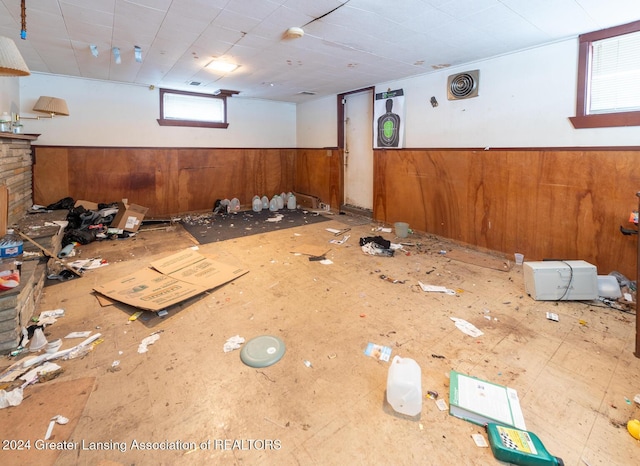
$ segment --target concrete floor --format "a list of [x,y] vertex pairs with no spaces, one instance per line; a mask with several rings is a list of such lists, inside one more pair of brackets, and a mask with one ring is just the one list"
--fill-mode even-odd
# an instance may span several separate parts
[[[635,315],[579,302],[537,302],[524,293],[522,266],[503,271],[451,259],[440,250],[457,251],[461,247],[432,237],[412,235],[406,240],[416,244],[390,258],[363,254],[358,238],[380,234],[395,242],[394,234],[373,232],[375,224],[352,222],[347,243],[331,246],[329,266],[290,252],[308,245],[325,247],[333,237],[325,228],[343,229],[353,217],[341,216],[327,222],[200,246],[199,251],[210,258],[249,269],[249,274],[175,308],[163,319],[146,313],[133,323],[128,319],[134,310],[121,305],[101,306],[91,289],[96,285],[146,266],[153,260],[198,243],[180,227],[145,231],[127,240],[97,242],[79,248],[79,258],[103,257],[110,265],[86,272],[82,278],[47,286],[39,310],[65,308],[65,316],[46,329],[50,341],[74,331],[91,330],[103,334],[103,341],[83,358],[59,362],[65,372],[55,380],[25,389],[24,404],[10,409],[34,420],[29,424],[41,437],[52,414],[76,413],[67,425],[56,425],[53,440],[78,442],[66,451],[0,452],[1,464],[120,465],[341,465],[345,464],[444,465],[498,465],[489,448],[476,447],[470,435],[478,433],[486,437],[484,429],[438,409],[434,400],[425,398],[418,419],[396,414],[384,400],[389,364],[363,354],[368,342],[389,346],[394,354],[415,359],[422,368],[422,391],[435,391],[448,402],[448,374],[451,369],[517,389],[528,430],[537,434],[551,454],[563,458],[566,465],[638,465],[640,445],[626,430],[627,420],[640,417],[632,398],[640,392],[640,360],[634,356]],[[261,369],[250,368],[240,361],[240,350],[223,353],[223,343],[236,334],[248,339],[269,333],[284,340],[287,352],[277,364]],[[465,319],[485,333],[474,339],[456,328],[450,317]],[[421,291],[417,281],[456,289],[456,296]],[[159,339],[140,355],[137,349],[144,338],[160,330]],[[1,430],[11,436],[26,435],[5,424]],[[547,310],[559,314],[559,323],[545,319]],[[166,440],[179,450],[161,449]],[[381,274],[403,283],[380,279]]]

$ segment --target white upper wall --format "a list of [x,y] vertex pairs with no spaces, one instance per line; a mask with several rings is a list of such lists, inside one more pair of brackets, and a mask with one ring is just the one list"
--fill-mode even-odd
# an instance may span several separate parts
[[[376,84],[376,92],[403,88],[405,97],[405,148],[514,147],[640,146],[640,127],[584,129],[574,129],[568,118],[575,115],[576,101],[578,40],[573,39],[454,68],[445,69],[418,77]],[[328,147],[337,145],[336,129],[330,130],[330,124],[336,125],[336,100],[334,97],[297,105],[297,147]],[[452,74],[480,69],[479,97],[454,101],[447,100],[447,77]],[[439,105],[433,109],[430,103],[431,96],[436,96]]]
[[[446,69],[409,79],[377,84],[376,91],[403,88],[405,95],[405,147],[410,148],[636,146],[640,145],[640,127],[574,129],[568,118],[575,115],[578,40],[573,39],[458,67]],[[337,119],[336,96],[323,97],[301,104],[248,99],[237,96],[228,99],[229,129],[162,127],[156,123],[159,111],[158,92],[145,87],[76,78],[33,74],[23,78],[0,78],[0,111],[17,112],[17,101],[23,115],[35,115],[30,110],[39,96],[48,95],[66,98],[72,116],[37,121],[24,120],[25,132],[41,134],[36,144],[143,147],[301,147],[314,148],[337,146]],[[479,97],[455,101],[446,100],[446,84],[448,75],[475,69],[480,69]],[[439,101],[438,107],[433,108],[429,102],[433,95]]]
[[36,143],[41,145],[97,146],[152,147],[229,147],[262,148],[295,147],[296,104],[253,99],[244,99],[239,96],[228,98],[227,118],[230,126],[226,129],[171,127],[158,125],[159,111],[159,90],[140,86],[77,78],[37,74],[20,79],[20,113],[24,116],[37,116],[31,109],[41,95],[64,98],[68,104],[70,116],[39,120],[23,120],[24,132],[41,134]]
[[0,114],[6,112],[10,114],[18,113],[19,108],[20,95],[19,92],[19,78],[4,77],[0,77]]

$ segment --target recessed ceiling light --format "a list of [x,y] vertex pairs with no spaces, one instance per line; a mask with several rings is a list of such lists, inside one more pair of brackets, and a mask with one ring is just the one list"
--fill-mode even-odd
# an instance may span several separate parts
[[218,60],[214,60],[207,65],[206,64],[206,68],[215,71],[223,72],[228,73],[233,71],[237,69],[239,65],[231,63]]
[[189,81],[188,84],[193,86],[197,86],[201,85],[201,82],[195,81]]

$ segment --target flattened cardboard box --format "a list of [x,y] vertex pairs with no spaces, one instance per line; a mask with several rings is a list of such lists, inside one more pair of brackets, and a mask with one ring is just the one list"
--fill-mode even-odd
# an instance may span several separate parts
[[180,252],[151,263],[151,267],[143,269],[94,288],[95,291],[114,300],[121,302],[143,309],[153,311],[159,311],[229,282],[249,272],[237,267],[220,263],[207,258],[192,249],[187,249]]

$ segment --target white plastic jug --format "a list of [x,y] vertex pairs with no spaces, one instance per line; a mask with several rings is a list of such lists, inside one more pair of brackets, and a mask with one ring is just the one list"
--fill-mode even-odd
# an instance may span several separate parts
[[408,358],[402,358],[396,355],[393,359],[389,368],[387,384],[387,400],[394,410],[399,413],[411,416],[416,416],[421,412],[422,404],[421,373],[421,369],[415,360]]
[[263,205],[260,197],[256,195],[256,196],[253,197],[252,202],[252,209],[254,212],[258,212],[262,210]]
[[297,207],[296,198],[294,194],[290,193],[288,194],[287,203],[287,208],[290,210],[295,210]]

